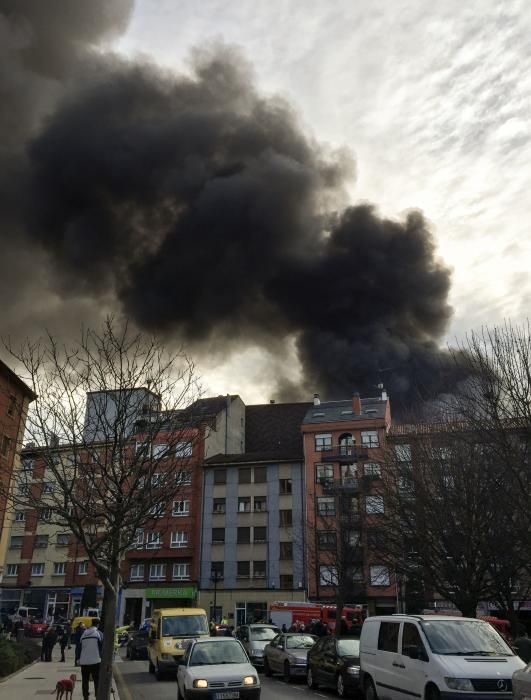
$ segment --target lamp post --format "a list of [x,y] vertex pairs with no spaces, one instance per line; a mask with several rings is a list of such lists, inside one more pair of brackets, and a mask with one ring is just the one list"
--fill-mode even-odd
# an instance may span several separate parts
[[213,616],[216,623],[218,622],[217,619],[217,585],[218,581],[222,579],[220,572],[217,567],[211,567],[211,579],[214,584],[214,593]]

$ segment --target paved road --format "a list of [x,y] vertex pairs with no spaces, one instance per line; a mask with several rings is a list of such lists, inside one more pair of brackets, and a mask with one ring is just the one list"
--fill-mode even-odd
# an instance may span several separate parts
[[[158,682],[147,670],[147,661],[130,661],[124,658],[123,662],[115,665],[119,692],[122,700],[172,700],[176,700],[176,680],[169,678]],[[309,690],[303,680],[290,684],[285,683],[280,677],[266,678],[263,674],[259,674],[262,686],[261,700],[315,700],[319,698],[329,700],[337,697],[333,691],[324,690],[314,691]]]

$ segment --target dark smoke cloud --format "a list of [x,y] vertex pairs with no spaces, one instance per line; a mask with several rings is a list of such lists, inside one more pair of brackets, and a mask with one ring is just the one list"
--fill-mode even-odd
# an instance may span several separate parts
[[[130,3],[77,3],[51,28],[39,2],[13,2],[10,9],[22,7],[33,38],[12,60],[20,70],[56,86],[44,91],[44,121],[29,126],[31,137],[19,139],[26,149],[15,161],[21,174],[16,183],[17,216],[34,249],[46,255],[48,274],[44,282],[62,297],[116,303],[142,327],[188,341],[195,348],[231,349],[245,345],[260,345],[275,358],[282,396],[319,390],[328,398],[343,397],[354,389],[374,393],[374,385],[383,380],[395,398],[409,398],[418,379],[428,394],[439,390],[454,369],[438,345],[451,313],[447,300],[450,284],[450,271],[436,259],[433,238],[421,213],[411,213],[403,223],[381,219],[370,205],[346,207],[345,185],[353,175],[353,163],[347,152],[330,152],[303,132],[294,111],[282,99],[260,96],[253,83],[252,72],[237,51],[223,47],[195,53],[190,76],[171,75],[151,65],[127,62],[112,55],[89,53],[90,46],[126,24]],[[287,339],[295,336],[304,376],[302,388],[289,383],[281,368]],[[30,98],[19,83],[16,104],[25,105]],[[10,14],[11,30],[20,23],[20,13]],[[69,56],[73,60],[67,76],[63,71]],[[9,227],[2,227],[1,236],[9,236]]]

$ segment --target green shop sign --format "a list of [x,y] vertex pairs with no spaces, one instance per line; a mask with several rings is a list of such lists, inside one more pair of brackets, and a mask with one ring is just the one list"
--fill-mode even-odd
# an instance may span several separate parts
[[145,597],[148,599],[159,599],[182,598],[186,598],[188,599],[195,598],[197,591],[196,586],[188,586],[186,587],[178,587],[156,588],[146,588]]

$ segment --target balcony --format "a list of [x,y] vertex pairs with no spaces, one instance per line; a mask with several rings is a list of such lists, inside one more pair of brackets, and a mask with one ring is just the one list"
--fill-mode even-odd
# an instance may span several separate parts
[[360,480],[355,478],[351,478],[340,480],[335,480],[327,478],[324,478],[319,480],[324,492],[336,494],[349,494],[354,495],[360,492]]
[[354,463],[360,461],[367,460],[369,457],[367,448],[360,447],[354,444],[345,445],[341,444],[323,447],[319,450],[320,456],[320,461],[325,462]]

